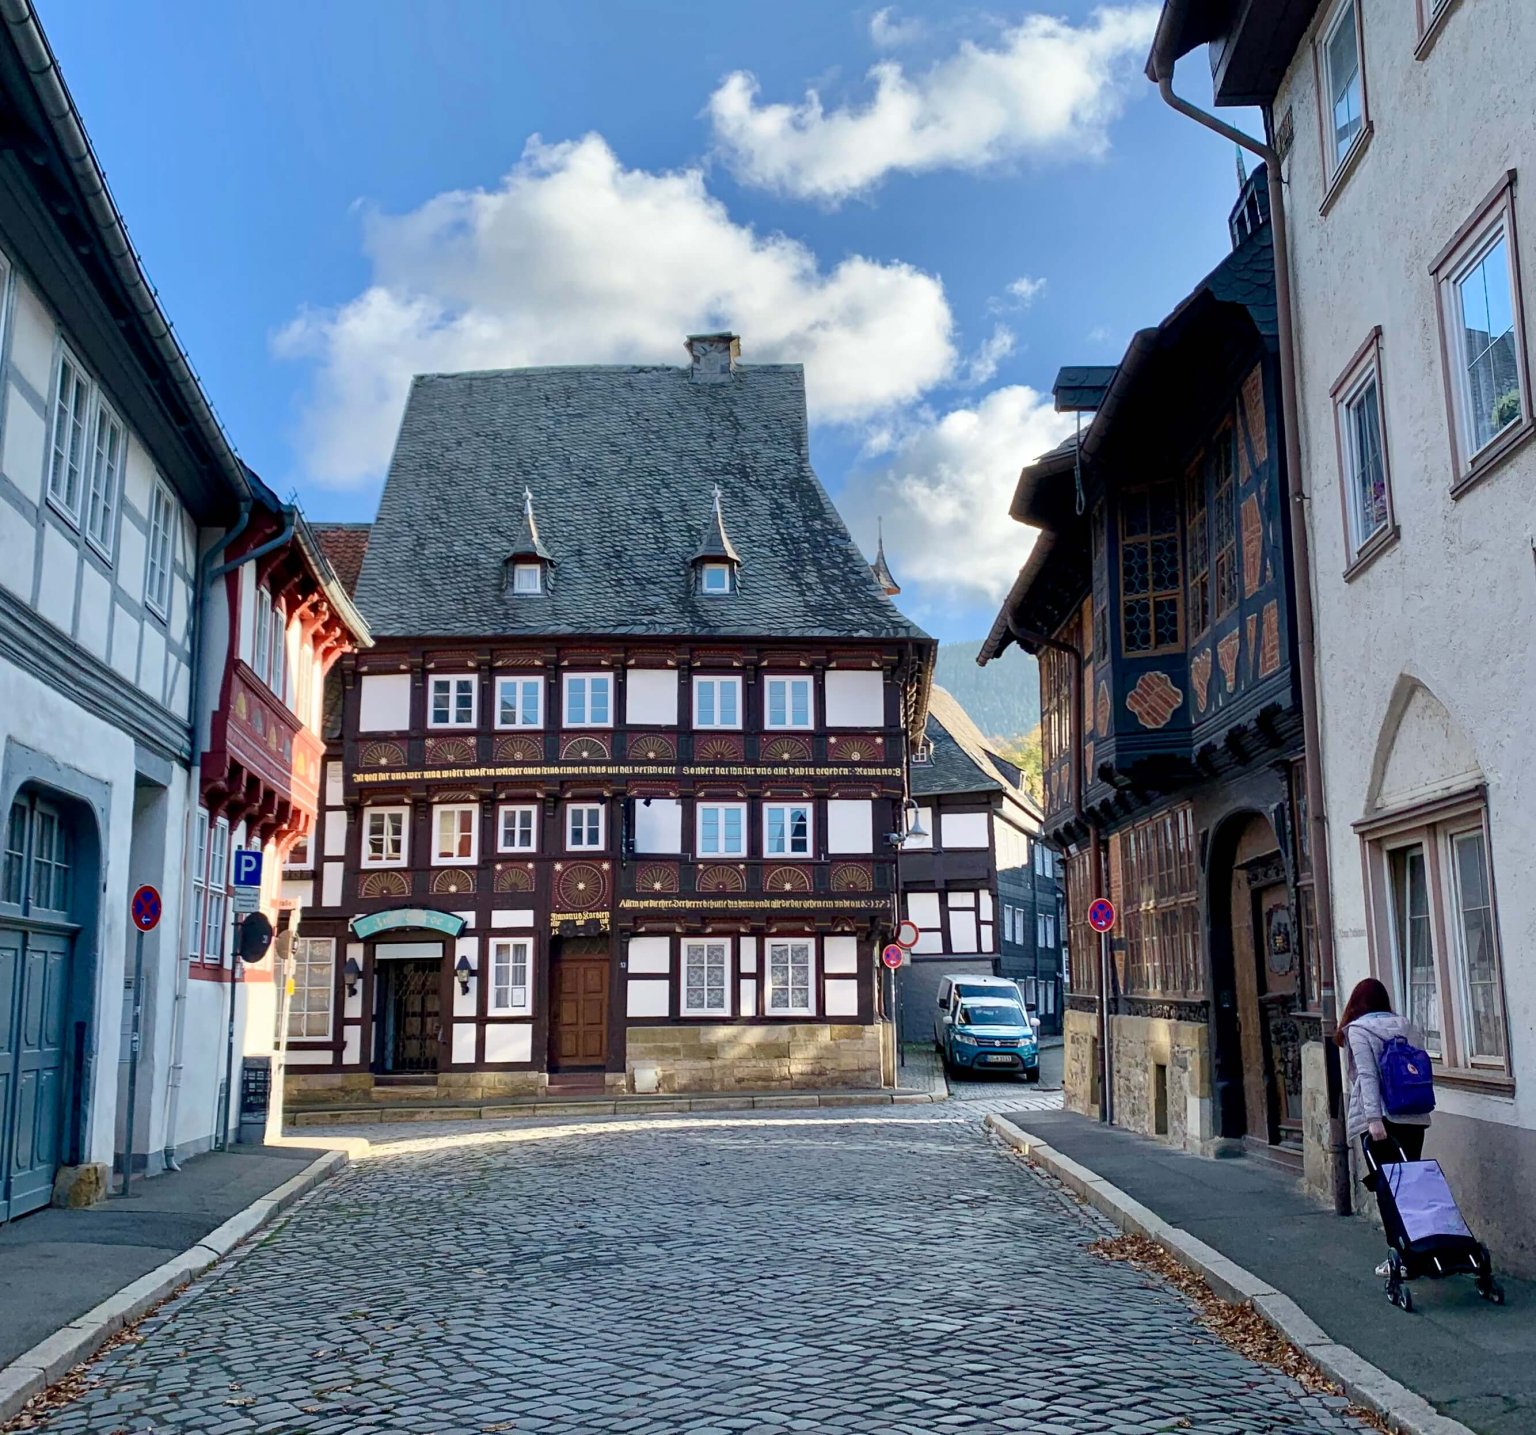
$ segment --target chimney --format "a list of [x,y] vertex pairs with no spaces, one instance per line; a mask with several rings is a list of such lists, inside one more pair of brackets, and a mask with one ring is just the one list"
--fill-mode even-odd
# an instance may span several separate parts
[[688,336],[685,343],[691,359],[690,377],[696,383],[720,383],[728,381],[733,375],[740,352],[740,340],[737,335],[726,332]]

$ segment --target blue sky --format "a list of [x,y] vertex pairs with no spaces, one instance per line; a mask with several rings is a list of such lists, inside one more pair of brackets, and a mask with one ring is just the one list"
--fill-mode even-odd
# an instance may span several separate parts
[[[813,458],[863,544],[881,515],[906,609],[943,639],[979,637],[1030,540],[1005,515],[1016,470],[1060,432],[1048,389],[1062,363],[1115,362],[1132,330],[1155,321],[1222,256],[1235,182],[1232,149],[1166,109],[1139,73],[1152,9],[1065,1],[984,10],[918,3],[885,9],[783,0],[771,7],[480,0],[337,0],[251,5],[41,0],[41,15],[143,260],[238,449],[279,491],[296,491],[314,519],[369,519],[410,371],[538,362],[680,361],[685,329],[725,323],[742,333],[745,361],[805,359],[813,414]],[[1192,56],[1184,87],[1209,93]]]

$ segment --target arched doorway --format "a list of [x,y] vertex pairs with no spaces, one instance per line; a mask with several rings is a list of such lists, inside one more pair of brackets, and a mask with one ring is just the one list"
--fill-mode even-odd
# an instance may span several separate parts
[[1215,1081],[1218,1135],[1257,1146],[1274,1147],[1299,1158],[1302,1147],[1301,1031],[1295,1018],[1302,1001],[1300,961],[1286,861],[1272,824],[1261,814],[1242,812],[1219,826],[1211,843],[1208,874],[1210,932],[1213,970]]
[[97,855],[94,823],[77,802],[38,788],[23,788],[10,803],[4,826],[4,850],[0,857],[0,1221],[49,1205],[59,1165],[82,1159],[88,1022],[93,987],[89,967],[95,951],[88,935],[94,926]]

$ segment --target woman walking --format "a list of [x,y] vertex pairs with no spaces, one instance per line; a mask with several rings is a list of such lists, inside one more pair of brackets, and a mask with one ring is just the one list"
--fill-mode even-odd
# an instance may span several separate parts
[[[1414,1047],[1423,1047],[1423,1038],[1408,1021],[1393,1012],[1388,991],[1380,980],[1369,977],[1356,984],[1339,1019],[1335,1040],[1345,1053],[1348,1082],[1347,1135],[1351,1142],[1365,1136],[1376,1165],[1420,1159],[1430,1118],[1429,1114],[1387,1114],[1383,1101],[1380,1065],[1383,1051],[1394,1038],[1403,1037]],[[1376,1273],[1386,1275],[1389,1262],[1383,1262]],[[1365,1184],[1374,1189],[1374,1179],[1368,1176]]]

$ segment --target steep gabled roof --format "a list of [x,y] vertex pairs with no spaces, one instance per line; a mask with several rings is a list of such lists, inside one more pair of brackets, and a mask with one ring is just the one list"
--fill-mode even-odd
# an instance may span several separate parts
[[[664,366],[540,368],[415,378],[358,585],[358,600],[377,637],[545,634],[922,639],[927,637],[884,597],[809,462],[803,371],[798,365],[740,366],[722,383],[694,383],[687,368]],[[736,588],[726,595],[698,593],[690,565],[716,483],[729,492],[732,538],[745,556]],[[540,537],[558,561],[558,582],[534,604],[505,589],[503,563],[518,539],[525,487],[537,494]]]
[[340,582],[347,593],[354,596],[364,557],[368,548],[371,525],[362,523],[328,523],[311,525],[320,546]]
[[1038,825],[1042,813],[1022,787],[1018,768],[996,752],[965,709],[948,690],[936,684],[930,690],[927,735],[932,749],[929,763],[912,765],[910,779],[913,797],[1001,792]]

